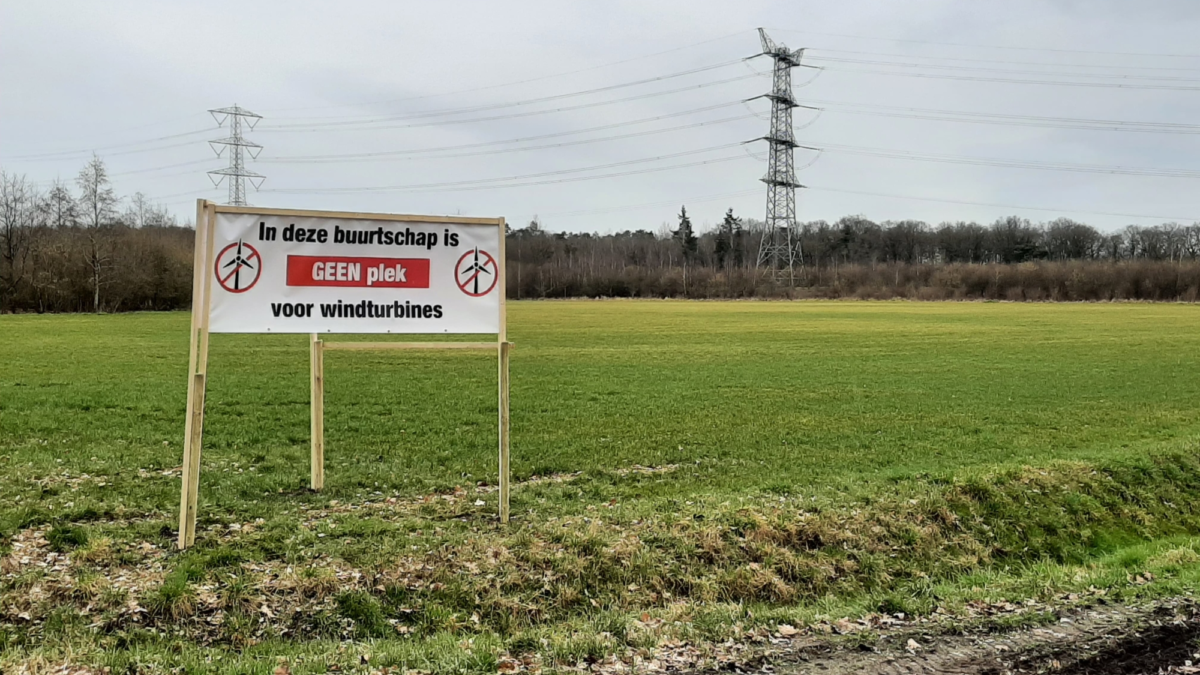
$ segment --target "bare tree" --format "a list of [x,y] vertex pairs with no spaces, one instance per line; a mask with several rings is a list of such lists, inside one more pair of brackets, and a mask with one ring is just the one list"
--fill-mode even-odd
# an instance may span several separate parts
[[55,228],[62,228],[78,226],[79,221],[79,214],[78,205],[68,189],[64,184],[56,180],[42,202],[44,218],[48,226]]
[[1095,257],[1102,237],[1096,230],[1085,224],[1079,223],[1068,218],[1059,218],[1047,224],[1043,235],[1045,248],[1049,258],[1055,260],[1086,259]]
[[38,196],[34,187],[23,176],[9,175],[0,170],[0,309],[11,309],[14,298],[28,271],[28,261],[31,251],[31,241],[38,211]]
[[154,207],[148,203],[145,194],[139,191],[134,193],[130,200],[130,204],[126,210],[123,217],[125,224],[135,228],[141,228],[146,226],[153,218]]
[[110,256],[106,240],[101,229],[111,225],[116,215],[115,210],[117,199],[109,181],[106,167],[101,159],[95,155],[77,176],[77,183],[81,191],[79,202],[82,218],[82,223],[88,232],[88,248],[85,253],[86,263],[91,273],[91,284],[93,292],[93,309],[97,314],[101,311],[100,293],[104,275]]

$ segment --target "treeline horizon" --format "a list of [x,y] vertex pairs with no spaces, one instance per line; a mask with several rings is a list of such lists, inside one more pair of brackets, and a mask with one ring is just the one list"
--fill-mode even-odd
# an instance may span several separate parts
[[874,222],[858,214],[833,222],[813,221],[800,224],[796,238],[796,264],[791,272],[759,266],[758,249],[767,230],[761,220],[738,218],[730,209],[720,225],[697,235],[684,206],[674,229],[630,230],[608,234],[547,232],[536,219],[522,228],[510,229],[507,244],[509,298],[522,299],[590,297],[694,298],[829,298],[951,300],[1073,301],[1145,300],[1194,302],[1200,299],[1200,223],[1130,226],[1107,235],[1084,223],[1064,218],[1038,224],[1013,215],[986,225],[966,221],[944,222],[936,226],[913,220]]
[[[792,274],[759,266],[758,250],[766,229],[760,220],[737,217],[732,211],[711,231],[696,232],[684,207],[674,225],[601,234],[546,231],[537,220],[507,231],[508,297],[516,299],[589,298],[834,298],[950,300],[1078,301],[1138,300],[1142,301],[1200,301],[1200,223],[1132,226],[1106,234],[1084,223],[1064,218],[1038,223],[1012,215],[987,224],[959,220],[931,225],[917,220],[875,222],[860,215],[799,224],[796,263]],[[71,185],[57,181],[44,188],[0,169],[0,312],[109,312],[187,309],[191,300],[194,229],[138,193],[124,199],[114,194],[103,160],[93,156]]]

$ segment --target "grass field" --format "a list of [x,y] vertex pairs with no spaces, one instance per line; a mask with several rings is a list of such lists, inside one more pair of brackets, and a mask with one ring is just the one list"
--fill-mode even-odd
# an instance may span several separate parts
[[1157,570],[1156,592],[1176,592],[1194,585],[1200,496],[1200,307],[1149,304],[580,302],[511,303],[513,472],[513,526],[495,525],[495,358],[487,355],[335,352],[326,355],[327,483],[321,495],[308,492],[308,368],[305,336],[213,336],[197,548],[182,555],[171,551],[178,504],[188,315],[0,316],[0,573],[0,664],[95,663],[116,668],[270,672],[282,656],[294,672],[398,666],[443,671],[494,672],[503,659],[532,652],[544,669],[652,646],[667,636],[710,642],[750,626],[874,611],[923,612],[983,595],[1029,594],[1124,581],[1133,567]]

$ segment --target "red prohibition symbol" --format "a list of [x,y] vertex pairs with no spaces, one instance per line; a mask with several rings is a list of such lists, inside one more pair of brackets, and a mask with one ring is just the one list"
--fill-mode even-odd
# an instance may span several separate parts
[[473,297],[480,297],[489,293],[496,285],[498,278],[498,268],[495,259],[487,252],[476,247],[465,253],[458,261],[456,265],[455,280],[458,287],[466,294]]
[[257,282],[261,275],[261,257],[256,249],[240,240],[223,248],[217,256],[215,264],[215,272],[217,280],[221,287],[232,293],[242,293],[251,289]]

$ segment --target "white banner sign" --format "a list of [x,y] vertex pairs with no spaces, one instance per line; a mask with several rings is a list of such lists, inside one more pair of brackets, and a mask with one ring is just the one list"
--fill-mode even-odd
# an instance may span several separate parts
[[498,333],[500,324],[500,297],[503,292],[499,225],[444,223],[217,213],[214,236],[210,331],[216,333]]

